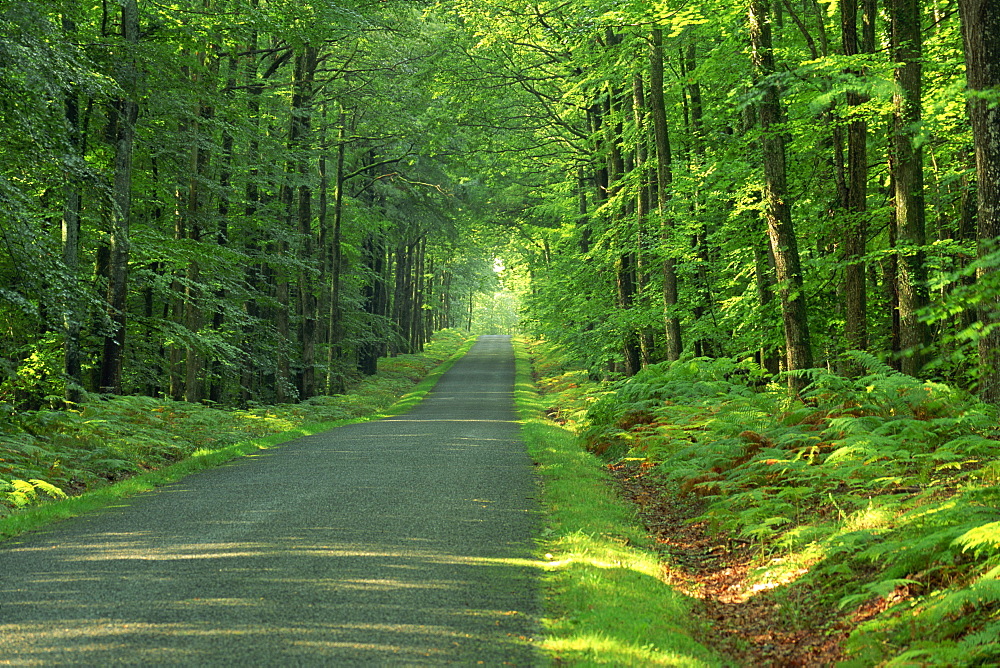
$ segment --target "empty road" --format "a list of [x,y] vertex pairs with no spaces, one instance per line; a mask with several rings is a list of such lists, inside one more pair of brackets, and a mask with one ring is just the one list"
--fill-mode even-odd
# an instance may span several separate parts
[[509,337],[484,337],[441,380],[426,400],[406,415],[341,427],[209,470],[103,510],[0,544],[0,665],[444,665],[533,665],[539,656],[532,644],[540,614],[539,585],[531,554],[536,527],[536,484],[513,414],[513,357]]

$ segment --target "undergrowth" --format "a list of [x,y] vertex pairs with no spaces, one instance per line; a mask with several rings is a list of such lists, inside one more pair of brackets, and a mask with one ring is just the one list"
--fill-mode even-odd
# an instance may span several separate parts
[[467,338],[462,332],[447,330],[436,334],[423,353],[379,360],[378,375],[357,379],[347,394],[315,397],[298,404],[251,407],[245,410],[220,410],[203,405],[139,396],[89,396],[74,410],[50,410],[17,412],[8,404],[0,403],[0,518],[50,499],[64,498],[139,473],[163,467],[199,451],[220,450],[239,442],[292,430],[304,424],[324,423],[368,416],[384,411],[434,368],[460,348]]
[[1000,471],[997,410],[952,387],[918,380],[895,371],[871,355],[854,354],[864,375],[850,379],[817,369],[805,373],[810,384],[800,399],[790,400],[784,386],[769,383],[757,366],[728,359],[692,359],[650,366],[631,379],[614,384],[596,384],[577,372],[547,363],[552,376],[538,382],[551,391],[549,414],[575,424],[583,446],[609,460],[640,459],[653,465],[678,494],[701,497],[707,504],[703,519],[720,533],[755,545],[760,556],[759,583],[779,598],[801,600],[796,591],[807,589],[819,605],[834,604],[854,627],[845,647],[850,661],[862,665],[983,665],[1000,663]]
[[[667,587],[660,577],[660,564],[632,509],[627,503],[617,497],[599,460],[576,446],[573,432],[542,417],[544,406],[528,378],[528,360],[523,339],[515,342],[518,370],[516,392],[522,435],[543,481],[541,500],[545,509],[546,525],[538,539],[546,592],[547,612],[544,637],[539,644],[556,665],[667,666],[719,666],[719,656],[693,639],[697,629],[689,599]],[[565,378],[545,385],[550,388],[558,386],[585,404],[587,400],[575,390],[589,388],[585,374],[579,383]]]

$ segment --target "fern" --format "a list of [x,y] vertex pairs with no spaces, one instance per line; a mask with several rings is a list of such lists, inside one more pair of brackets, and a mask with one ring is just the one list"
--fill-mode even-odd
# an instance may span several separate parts
[[987,624],[980,630],[967,634],[956,647],[968,656],[982,662],[988,659],[994,659],[1000,657],[1000,621],[994,621]]
[[1000,581],[993,579],[980,579],[967,587],[953,591],[945,592],[938,596],[923,612],[921,618],[933,625],[937,625],[949,620],[953,620],[970,613],[975,610],[985,607],[995,610],[1000,602]]
[[0,500],[14,508],[21,508],[31,505],[40,500],[39,491],[48,497],[58,499],[68,497],[63,490],[43,480],[37,479],[25,480],[17,479],[6,481],[0,479]]
[[868,372],[866,376],[870,378],[886,378],[903,374],[890,366],[884,361],[868,352],[857,350],[846,351],[845,356],[852,361],[863,370]]
[[1000,552],[1000,520],[981,525],[967,531],[953,541],[953,545],[961,547],[962,551],[972,551],[976,558],[981,558],[985,556],[991,556]]
[[906,578],[891,578],[866,584],[862,587],[860,592],[843,597],[837,605],[841,610],[855,607],[864,602],[874,598],[886,599],[899,589],[908,587],[912,585],[921,585],[919,581]]

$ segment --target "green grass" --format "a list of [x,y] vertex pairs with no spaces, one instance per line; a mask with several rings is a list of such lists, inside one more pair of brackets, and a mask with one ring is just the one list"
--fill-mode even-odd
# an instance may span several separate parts
[[614,494],[600,460],[580,447],[575,434],[544,418],[542,402],[531,381],[529,359],[523,343],[516,342],[517,368],[516,399],[522,426],[522,435],[543,479],[543,501],[547,522],[540,539],[539,558],[544,561],[547,608],[544,639],[539,646],[556,662],[569,665],[670,666],[719,666],[722,660],[693,639],[691,601],[660,580],[662,568],[632,510]]
[[[16,435],[22,438],[2,441],[7,481],[0,478],[0,541],[54,522],[104,507],[116,501],[179,480],[185,476],[300,437],[319,433],[342,425],[376,419],[405,412],[421,400],[448,369],[476,342],[453,333],[439,337],[425,354],[401,356],[381,361],[379,377],[364,380],[345,396],[320,397],[308,404],[269,407],[246,411],[222,411],[201,406],[137,397],[119,397],[98,404],[99,410],[68,415],[62,411],[33,417],[36,423]],[[86,492],[67,497],[60,486],[70,472],[74,483],[87,485]],[[126,475],[112,484],[101,484],[109,473]],[[49,430],[41,434],[37,422],[48,422]],[[309,419],[333,415],[339,419],[315,421]],[[69,467],[55,457],[74,458]]]

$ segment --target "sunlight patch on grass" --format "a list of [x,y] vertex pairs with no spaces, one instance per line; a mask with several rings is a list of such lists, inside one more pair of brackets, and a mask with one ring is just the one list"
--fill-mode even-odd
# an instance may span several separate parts
[[549,653],[559,657],[561,661],[569,663],[584,663],[600,665],[619,665],[642,666],[656,665],[686,667],[702,667],[710,665],[704,661],[679,653],[662,651],[652,645],[638,646],[631,645],[599,632],[578,634],[571,638],[547,639],[541,643],[541,647]]
[[524,439],[543,479],[542,502],[546,511],[546,525],[541,531],[538,554],[546,561],[546,635],[539,645],[560,665],[679,666],[721,665],[721,659],[695,640],[690,600],[662,582],[662,565],[649,549],[649,540],[629,507],[617,497],[599,460],[579,447],[575,434],[544,418],[542,403],[530,384],[529,364],[523,343],[515,340],[518,369],[515,395]]

